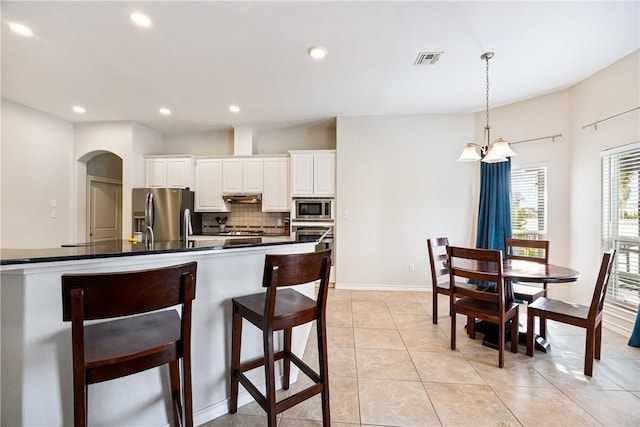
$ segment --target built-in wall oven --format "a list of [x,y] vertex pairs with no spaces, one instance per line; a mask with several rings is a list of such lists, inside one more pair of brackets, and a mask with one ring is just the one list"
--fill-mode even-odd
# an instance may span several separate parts
[[320,251],[328,249],[332,249],[332,262],[333,260],[333,226],[298,226],[295,230],[296,241],[316,241],[316,251]]
[[294,214],[293,219],[300,220],[312,220],[333,221],[333,198],[301,198],[299,199],[294,199]]

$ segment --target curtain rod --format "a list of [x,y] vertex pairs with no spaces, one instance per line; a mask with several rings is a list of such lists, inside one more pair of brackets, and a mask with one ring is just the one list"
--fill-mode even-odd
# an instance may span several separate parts
[[554,142],[556,137],[557,138],[562,137],[562,134],[557,134],[553,135],[547,136],[542,137],[524,140],[514,142],[510,142],[510,145],[518,144],[523,143],[536,141],[540,140],[551,139],[553,143]]
[[636,110],[640,109],[640,106],[611,116],[592,123],[583,126],[582,129],[593,126],[596,131],[597,129],[597,124],[611,119],[622,115]]

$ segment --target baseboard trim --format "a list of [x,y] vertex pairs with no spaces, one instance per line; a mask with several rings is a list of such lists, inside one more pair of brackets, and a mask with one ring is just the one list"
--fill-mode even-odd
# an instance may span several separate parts
[[334,288],[340,290],[352,290],[375,291],[407,291],[428,292],[432,291],[431,285],[402,285],[368,284],[360,284],[340,283],[336,282]]

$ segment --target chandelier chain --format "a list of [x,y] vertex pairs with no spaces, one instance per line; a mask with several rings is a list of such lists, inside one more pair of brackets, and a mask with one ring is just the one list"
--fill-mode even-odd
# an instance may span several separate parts
[[489,126],[489,62],[490,56],[486,55],[485,57],[486,65],[486,127],[488,130]]

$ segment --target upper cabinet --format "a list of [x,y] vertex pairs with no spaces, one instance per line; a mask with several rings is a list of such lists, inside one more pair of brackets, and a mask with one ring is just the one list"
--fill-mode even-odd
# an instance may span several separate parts
[[308,196],[329,196],[333,197],[335,194],[335,163],[336,155],[335,150],[316,150],[312,151],[290,151],[291,157],[291,197]]
[[186,157],[149,157],[145,159],[146,169],[146,187],[161,187],[188,188],[193,186],[193,160],[190,156]]
[[230,212],[230,206],[222,199],[223,191],[223,159],[199,159],[196,161],[195,174],[195,204],[194,211],[217,212]]
[[290,174],[289,157],[278,157],[276,158],[264,158],[264,185],[262,203],[262,212],[287,212],[290,210],[289,179]]
[[234,158],[232,159],[222,159],[222,180],[223,186],[222,190],[224,194],[243,193],[263,193],[263,158]]

